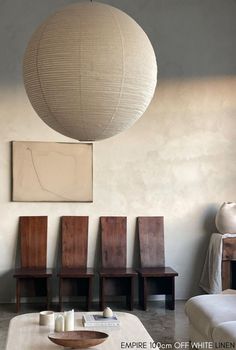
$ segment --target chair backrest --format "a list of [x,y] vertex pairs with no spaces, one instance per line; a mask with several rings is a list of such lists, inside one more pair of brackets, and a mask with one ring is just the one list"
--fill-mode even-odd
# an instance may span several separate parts
[[19,226],[20,239],[21,261],[21,267],[26,268],[46,268],[47,264],[47,216],[23,216],[25,217],[20,217]]
[[61,224],[62,232],[61,236],[62,242],[61,240],[62,258],[62,267],[73,268],[86,268],[87,266],[88,237],[88,216],[63,216],[61,219]]
[[102,268],[126,268],[126,239],[127,221],[127,217],[100,217],[101,231],[101,235],[102,257]]
[[164,218],[161,216],[157,217],[138,217],[138,229],[139,237],[140,253],[141,267],[145,268],[146,267],[152,267],[165,266],[164,238]]

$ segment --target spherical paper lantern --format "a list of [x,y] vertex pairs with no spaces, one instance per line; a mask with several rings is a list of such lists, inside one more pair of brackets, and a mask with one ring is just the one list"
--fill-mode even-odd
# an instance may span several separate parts
[[45,123],[62,134],[81,141],[96,140],[108,138],[124,130],[134,124],[140,116],[144,113],[152,98],[155,90],[157,74],[157,68],[155,54],[151,44],[147,36],[140,26],[130,17],[122,11],[105,4],[93,2],[87,2],[70,5],[49,17],[34,33],[25,52],[23,68],[25,88],[32,105],[35,110]]

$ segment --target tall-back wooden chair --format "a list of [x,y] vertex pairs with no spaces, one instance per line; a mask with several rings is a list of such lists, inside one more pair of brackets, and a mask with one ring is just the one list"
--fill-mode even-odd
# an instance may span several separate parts
[[23,288],[27,295],[34,296],[41,295],[46,295],[47,299],[47,308],[49,308],[49,279],[52,275],[52,270],[47,268],[47,216],[26,216],[24,217],[20,217],[19,222],[20,248],[20,260],[21,264],[20,268],[15,269],[14,276],[16,279],[16,308],[18,313],[20,306],[20,300]]
[[134,287],[134,278],[137,273],[132,269],[126,267],[127,262],[126,261],[127,239],[126,235],[127,227],[127,217],[100,217],[101,236],[102,266],[99,272],[100,280],[100,307],[102,311],[105,306],[105,297],[109,295],[126,295],[127,307],[131,310],[133,309]]
[[158,217],[138,217],[138,228],[140,252],[140,257],[141,267],[137,270],[139,275],[139,298],[140,304],[145,311],[147,308],[147,298],[148,294],[164,294],[166,299],[166,308],[175,309],[175,277],[179,275],[176,271],[169,267],[165,266],[164,232],[164,218],[160,216]]
[[87,296],[87,309],[90,310],[92,301],[92,285],[94,273],[92,268],[87,268],[88,237],[88,226],[89,220],[87,216],[63,216],[61,219],[61,268],[58,274],[59,278],[59,298],[60,310],[62,307],[63,295],[68,295],[72,294],[79,295]]

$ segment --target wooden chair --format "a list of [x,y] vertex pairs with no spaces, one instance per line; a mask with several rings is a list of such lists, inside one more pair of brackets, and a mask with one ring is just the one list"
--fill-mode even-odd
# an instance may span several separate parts
[[126,295],[127,307],[131,310],[133,309],[134,289],[134,279],[137,274],[134,270],[126,267],[126,235],[127,217],[100,217],[101,231],[101,237],[102,259],[102,267],[99,272],[100,280],[100,309],[103,310],[105,306],[105,296],[110,295]]
[[172,310],[175,310],[175,277],[179,275],[176,271],[169,267],[165,267],[164,237],[164,221],[163,217],[138,217],[138,227],[140,251],[141,268],[137,270],[139,277],[139,301],[141,306],[145,311],[147,308],[147,298],[148,294],[164,294],[166,299],[166,307]]
[[63,295],[70,295],[70,294],[86,296],[87,298],[87,309],[90,310],[92,301],[92,287],[94,274],[93,269],[87,267],[88,236],[88,216],[63,216],[61,220],[61,227],[62,231],[61,238],[62,265],[58,274],[59,278],[59,302],[60,310],[62,310],[62,301]]
[[20,300],[22,292],[22,288],[29,296],[46,296],[47,300],[47,309],[49,309],[49,296],[50,288],[49,279],[52,275],[52,270],[47,268],[47,216],[28,216],[24,217],[20,217],[19,224],[20,243],[21,267],[16,269],[13,276],[16,278],[16,309],[18,313],[20,309]]

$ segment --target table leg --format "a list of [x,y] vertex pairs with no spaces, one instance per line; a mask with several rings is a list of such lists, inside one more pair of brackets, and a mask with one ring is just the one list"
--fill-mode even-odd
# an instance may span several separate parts
[[228,289],[232,288],[231,273],[231,261],[229,260],[223,260],[222,263],[222,290]]

